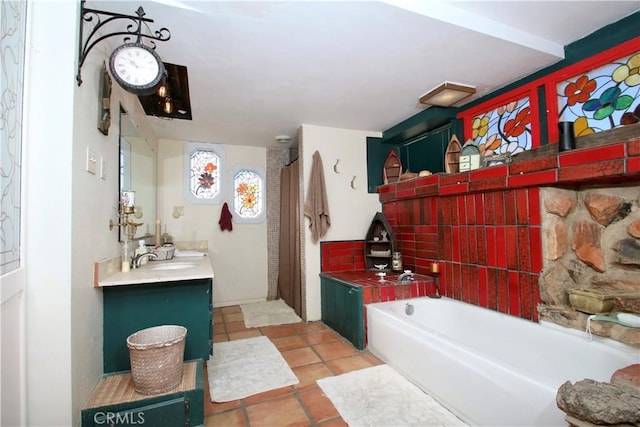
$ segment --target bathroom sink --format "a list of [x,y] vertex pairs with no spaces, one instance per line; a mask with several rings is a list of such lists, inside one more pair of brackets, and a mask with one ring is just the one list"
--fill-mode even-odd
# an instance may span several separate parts
[[152,270],[177,270],[188,269],[196,267],[196,263],[184,262],[176,262],[172,263],[169,263],[163,264],[149,268]]

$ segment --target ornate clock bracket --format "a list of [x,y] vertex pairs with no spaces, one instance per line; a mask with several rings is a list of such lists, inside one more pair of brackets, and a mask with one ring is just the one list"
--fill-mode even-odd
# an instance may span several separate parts
[[[81,68],[88,54],[95,45],[107,38],[115,36],[124,36],[124,43],[130,42],[134,36],[138,43],[144,38],[151,40],[151,44],[155,50],[155,41],[166,41],[170,39],[171,33],[167,28],[163,27],[151,34],[147,34],[143,32],[143,25],[151,32],[147,23],[153,23],[154,20],[144,17],[145,13],[141,5],[136,11],[136,16],[116,13],[94,9],[86,8],[84,6],[86,0],[81,0],[80,5],[80,21],[79,36],[77,80],[78,86],[82,85]],[[130,21],[125,30],[108,33],[99,36],[100,29],[107,29],[104,27],[112,22],[126,20]],[[83,30],[84,22],[95,23],[85,41],[84,39]]]

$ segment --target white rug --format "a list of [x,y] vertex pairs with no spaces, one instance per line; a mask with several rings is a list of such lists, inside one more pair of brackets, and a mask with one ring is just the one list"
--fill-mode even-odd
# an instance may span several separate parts
[[355,371],[341,375],[317,380],[318,384],[350,427],[371,426],[377,427],[396,426],[467,426],[463,422],[427,394],[422,391],[388,365],[381,365]]
[[245,325],[247,328],[296,323],[301,322],[301,318],[297,316],[294,310],[285,303],[281,298],[277,300],[247,304],[240,305],[244,318]]
[[273,343],[265,336],[250,338],[226,342],[214,343],[213,354],[207,362],[208,379],[212,402],[225,402],[241,399],[259,393],[299,383],[298,379]]

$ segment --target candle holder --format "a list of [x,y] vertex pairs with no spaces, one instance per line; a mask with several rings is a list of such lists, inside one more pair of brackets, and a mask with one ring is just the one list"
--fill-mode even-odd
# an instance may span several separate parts
[[435,262],[431,264],[431,272],[434,274],[439,274],[440,270],[440,264],[437,262]]

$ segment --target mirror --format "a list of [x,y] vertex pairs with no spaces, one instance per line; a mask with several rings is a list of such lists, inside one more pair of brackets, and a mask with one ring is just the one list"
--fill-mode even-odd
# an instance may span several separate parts
[[[156,154],[153,148],[141,134],[129,115],[121,108],[120,115],[120,191],[135,191],[135,214],[130,216],[130,221],[143,224],[137,228],[133,239],[145,238],[149,242],[155,230],[156,206]],[[124,240],[121,234],[119,240]]]

